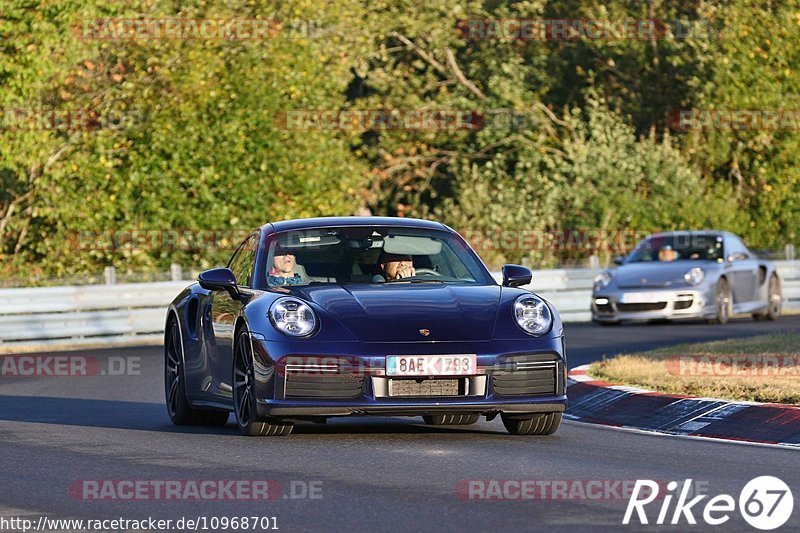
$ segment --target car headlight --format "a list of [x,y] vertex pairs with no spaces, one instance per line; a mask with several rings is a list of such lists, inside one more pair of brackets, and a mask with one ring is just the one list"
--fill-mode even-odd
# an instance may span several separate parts
[[291,298],[281,298],[273,302],[269,310],[269,317],[274,327],[280,332],[293,337],[303,337],[311,335],[316,329],[318,320],[314,312],[309,305],[299,300]]
[[539,298],[533,295],[522,295],[515,300],[514,307],[514,316],[517,324],[522,330],[531,335],[537,336],[546,333],[550,328],[552,324],[552,315],[547,305]]
[[705,275],[703,270],[699,267],[695,267],[686,272],[684,276],[684,280],[690,285],[696,286],[703,282]]
[[604,271],[596,276],[593,281],[595,289],[603,289],[607,287],[610,283],[612,279],[611,273]]

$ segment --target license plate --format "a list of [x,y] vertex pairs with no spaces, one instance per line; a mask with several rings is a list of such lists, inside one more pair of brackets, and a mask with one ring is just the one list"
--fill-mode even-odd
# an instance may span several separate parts
[[621,294],[619,299],[620,303],[654,303],[667,301],[668,298],[666,294],[656,292],[639,292],[635,293],[625,293]]
[[427,397],[450,396],[457,396],[464,393],[459,390],[460,383],[465,379],[426,379],[422,380],[408,379],[393,379],[389,381],[389,396],[394,397]]
[[388,376],[454,376],[475,375],[477,371],[477,355],[393,355],[386,358],[386,372]]

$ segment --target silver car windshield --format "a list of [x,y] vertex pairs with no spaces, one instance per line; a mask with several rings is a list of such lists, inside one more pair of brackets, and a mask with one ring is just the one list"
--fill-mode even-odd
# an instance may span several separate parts
[[314,228],[280,233],[271,239],[264,269],[267,287],[307,285],[318,283],[337,284],[432,283],[489,284],[494,283],[481,263],[458,239],[448,232],[413,228],[375,227]]
[[639,243],[632,253],[627,258],[625,263],[656,262],[668,262],[679,260],[719,261],[724,259],[723,240],[722,235],[712,234],[677,234],[651,237]]

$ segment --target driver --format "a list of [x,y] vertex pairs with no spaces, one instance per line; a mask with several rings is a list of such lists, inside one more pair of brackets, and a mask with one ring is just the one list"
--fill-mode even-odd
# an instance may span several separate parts
[[399,254],[394,254],[382,252],[378,260],[378,264],[383,274],[375,276],[374,281],[393,280],[411,277],[416,274],[411,256]]
[[268,275],[268,284],[271,286],[296,285],[304,283],[303,277],[295,270],[296,266],[295,254],[278,246],[275,250],[271,268]]

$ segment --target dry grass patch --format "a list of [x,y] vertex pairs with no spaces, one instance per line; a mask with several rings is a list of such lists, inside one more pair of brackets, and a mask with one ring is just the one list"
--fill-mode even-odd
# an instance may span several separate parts
[[724,399],[800,405],[800,333],[784,333],[738,339],[679,345],[652,351],[618,356],[591,365],[587,374],[596,379],[663,392]]

